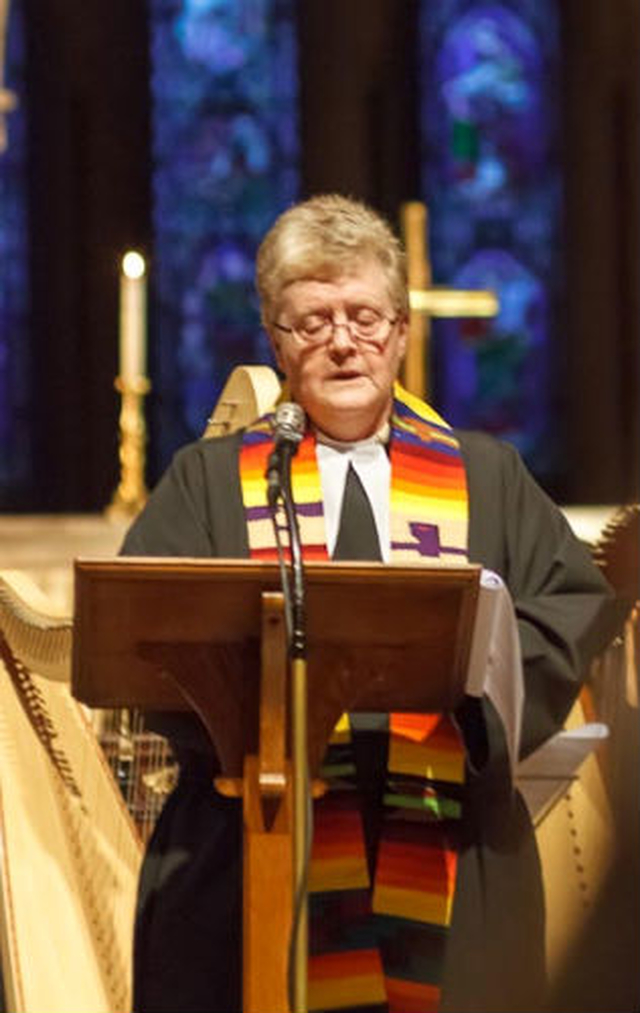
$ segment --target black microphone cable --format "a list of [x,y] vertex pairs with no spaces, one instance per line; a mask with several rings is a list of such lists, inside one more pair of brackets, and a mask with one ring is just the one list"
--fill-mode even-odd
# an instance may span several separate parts
[[[267,500],[273,524],[280,575],[285,604],[285,621],[287,640],[292,657],[303,657],[300,651],[304,651],[304,582],[299,530],[291,488],[291,460],[296,453],[305,430],[306,417],[302,408],[294,402],[284,402],[276,408],[274,420],[274,447],[269,456],[266,472],[267,488]],[[291,580],[287,570],[282,538],[282,531],[287,531],[292,565]],[[279,505],[284,511],[285,525],[279,523]]]
[[[306,626],[304,572],[299,528],[291,485],[291,461],[304,434],[306,420],[304,411],[294,403],[285,402],[277,407],[274,423],[274,447],[269,457],[266,473],[267,485],[267,498],[273,524],[285,606],[285,622],[290,656],[294,664],[294,682],[296,678],[295,662],[304,669],[304,660],[306,656]],[[302,869],[296,859],[297,868],[288,959],[288,988],[290,1009],[296,1010],[296,993],[300,988],[296,975],[299,970],[297,955],[301,943],[302,917],[305,907],[311,851],[313,811],[307,772],[304,776],[308,784],[304,808],[304,823]],[[281,536],[283,529],[288,531],[291,568],[289,573],[286,565]],[[279,505],[284,512],[285,524],[281,526],[279,522]]]

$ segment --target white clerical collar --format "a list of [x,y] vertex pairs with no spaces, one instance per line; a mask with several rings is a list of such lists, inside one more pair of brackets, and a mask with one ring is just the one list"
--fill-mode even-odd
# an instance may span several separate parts
[[375,434],[363,440],[355,441],[343,441],[335,439],[318,429],[315,429],[315,433],[317,442],[334,448],[341,451],[347,451],[357,447],[362,447],[371,444],[380,444],[384,446],[388,443],[390,435],[390,425],[386,421]]
[[327,546],[330,556],[333,552],[337,539],[347,472],[350,462],[356,471],[369,498],[375,520],[383,561],[388,562],[390,558],[390,490],[391,464],[385,447],[389,437],[389,427],[387,423],[377,434],[365,440],[352,442],[337,441],[320,432],[316,433],[317,442],[316,451],[322,486]]

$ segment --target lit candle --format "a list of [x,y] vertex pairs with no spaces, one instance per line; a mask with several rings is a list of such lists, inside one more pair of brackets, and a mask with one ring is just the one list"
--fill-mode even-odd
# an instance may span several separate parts
[[137,251],[127,251],[122,260],[122,269],[120,285],[120,323],[119,374],[124,383],[146,375],[146,280],[145,275],[146,267],[144,258]]

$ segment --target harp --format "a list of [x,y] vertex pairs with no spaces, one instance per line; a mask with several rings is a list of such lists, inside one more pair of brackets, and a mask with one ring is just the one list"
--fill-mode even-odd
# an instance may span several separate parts
[[69,693],[68,682],[72,630],[69,621],[47,613],[35,587],[29,586],[19,573],[0,573],[0,837],[2,860],[0,871],[0,923],[5,1001],[9,1013],[127,1013],[131,1006],[130,953],[136,885],[142,850],[141,838],[129,814],[85,712]]
[[[23,572],[0,570],[0,949],[7,1013],[129,1013],[131,1006],[131,946],[137,882],[144,844],[172,782],[171,758],[165,741],[144,731],[141,716],[125,711],[89,714],[69,693],[72,629],[70,616],[55,610],[51,602]],[[274,372],[265,367],[241,367],[233,372],[208,423],[205,437],[225,434],[252,420],[269,408],[280,391]]]

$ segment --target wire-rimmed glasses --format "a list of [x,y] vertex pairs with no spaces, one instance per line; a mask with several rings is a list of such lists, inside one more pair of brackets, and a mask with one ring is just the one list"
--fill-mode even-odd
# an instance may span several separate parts
[[336,320],[334,313],[327,311],[316,311],[303,315],[289,327],[274,321],[273,326],[280,331],[293,335],[306,345],[321,345],[329,342],[338,327],[346,327],[353,340],[381,346],[386,343],[393,327],[398,320],[398,316],[391,318],[371,307],[361,307],[348,314],[344,320]]

